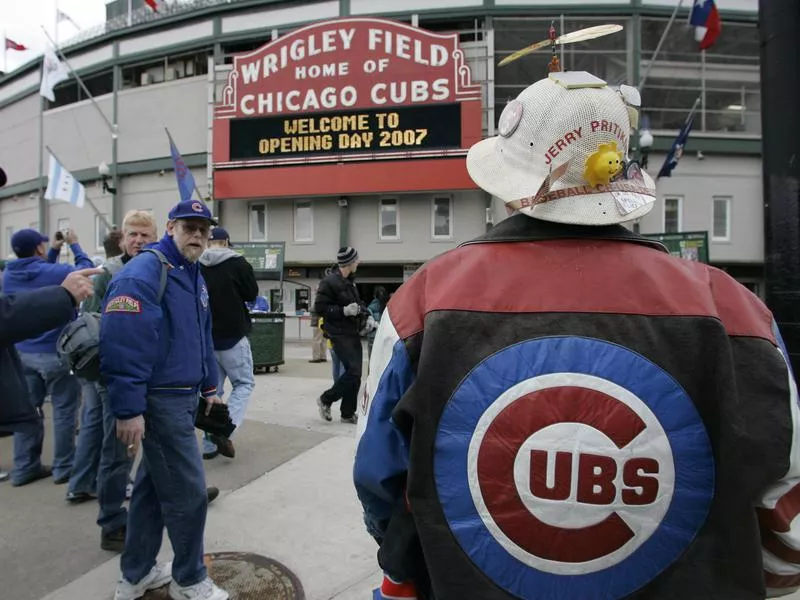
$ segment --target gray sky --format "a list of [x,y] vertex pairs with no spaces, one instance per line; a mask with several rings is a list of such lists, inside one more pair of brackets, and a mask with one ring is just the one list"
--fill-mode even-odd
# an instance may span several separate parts
[[[46,38],[39,26],[44,26],[50,35],[55,38],[56,7],[66,14],[82,29],[89,29],[104,22],[105,18],[105,0],[0,0],[0,36],[4,35],[12,40],[29,48],[29,51],[22,52],[9,50],[5,53],[7,65],[3,65],[0,57],[0,70],[11,71],[39,55],[47,42]],[[57,40],[63,43],[78,34],[79,30],[69,23],[62,21],[58,26]],[[6,46],[1,40],[0,52]]]

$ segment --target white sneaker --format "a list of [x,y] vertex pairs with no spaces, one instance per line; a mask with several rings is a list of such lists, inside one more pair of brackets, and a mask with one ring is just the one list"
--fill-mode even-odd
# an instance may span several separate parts
[[215,585],[209,577],[194,585],[185,587],[181,587],[174,581],[170,584],[169,595],[172,600],[229,600],[229,594],[225,591]]
[[168,583],[172,580],[171,570],[173,565],[170,561],[165,563],[157,563],[145,577],[136,584],[132,584],[122,577],[119,582],[115,593],[114,600],[136,600],[145,595],[147,591],[153,590],[161,587]]

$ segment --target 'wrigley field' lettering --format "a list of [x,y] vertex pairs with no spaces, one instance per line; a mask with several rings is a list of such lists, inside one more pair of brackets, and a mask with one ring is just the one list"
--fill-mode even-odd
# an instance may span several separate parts
[[460,148],[461,139],[460,104],[440,104],[415,107],[400,107],[387,111],[371,109],[350,113],[344,112],[303,116],[267,117],[232,122],[230,140],[231,160],[309,155],[317,153],[380,152],[404,150]]

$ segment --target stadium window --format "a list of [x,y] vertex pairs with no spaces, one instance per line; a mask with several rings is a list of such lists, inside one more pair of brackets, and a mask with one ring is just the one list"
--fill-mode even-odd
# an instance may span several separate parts
[[730,216],[731,202],[731,197],[714,196],[713,200],[712,219],[712,241],[730,241],[731,235],[731,220]]
[[666,233],[676,233],[681,231],[682,223],[682,197],[676,197],[664,197],[664,224],[663,231]]
[[397,199],[381,199],[379,211],[379,238],[382,240],[396,240],[400,239],[399,228],[399,207]]
[[266,204],[262,203],[251,204],[250,209],[250,241],[267,241],[267,221]]

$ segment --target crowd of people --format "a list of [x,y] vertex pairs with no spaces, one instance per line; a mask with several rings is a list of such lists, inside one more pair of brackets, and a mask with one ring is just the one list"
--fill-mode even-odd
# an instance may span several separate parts
[[[47,477],[67,486],[66,501],[77,505],[97,498],[101,548],[121,553],[122,575],[114,599],[132,600],[169,582],[171,598],[223,600],[229,596],[209,579],[203,561],[203,535],[207,506],[219,493],[217,488],[206,486],[202,460],[236,457],[232,436],[243,420],[253,387],[252,357],[247,337],[251,324],[246,303],[255,301],[259,290],[252,268],[243,257],[229,249],[229,235],[217,225],[204,203],[192,201],[178,203],[169,214],[165,235],[158,240],[156,222],[147,211],[131,211],[125,216],[121,229],[110,232],[105,241],[106,258],[98,269],[82,250],[72,230],[50,239],[31,229],[16,232],[11,243],[17,259],[7,262],[3,277],[2,320],[3,331],[2,384],[8,400],[0,409],[0,429],[15,436],[11,486],[24,486]],[[72,344],[75,332],[67,330],[78,314],[98,317],[95,360],[98,378],[87,364],[76,365],[69,349],[78,345],[87,357],[86,343]],[[50,397],[54,435],[53,467],[42,463],[45,398]],[[155,564],[165,527],[176,556],[171,564]],[[222,409],[229,426],[224,432],[200,425]],[[58,263],[64,243],[69,245],[75,264]],[[205,429],[202,454],[195,439],[195,425]],[[221,400],[225,378],[232,388],[225,404]],[[133,469],[135,456],[142,455],[137,469]],[[53,293],[55,285],[68,293]]]

